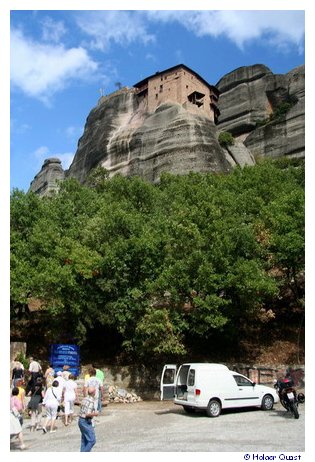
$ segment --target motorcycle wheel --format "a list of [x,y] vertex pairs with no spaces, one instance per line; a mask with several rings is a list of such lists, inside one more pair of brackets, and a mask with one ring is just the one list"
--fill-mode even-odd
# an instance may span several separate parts
[[282,399],[280,399],[280,401],[283,407],[288,411],[290,410],[290,407],[287,402]]
[[295,418],[295,419],[299,419],[299,414],[298,410],[297,405],[296,403],[292,403],[291,406],[291,410]]

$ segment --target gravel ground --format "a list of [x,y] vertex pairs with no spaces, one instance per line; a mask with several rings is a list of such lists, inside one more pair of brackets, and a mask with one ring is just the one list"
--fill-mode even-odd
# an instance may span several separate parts
[[[263,411],[256,409],[225,411],[217,418],[209,418],[203,413],[188,414],[179,406],[174,405],[171,401],[145,401],[137,403],[121,404],[111,404],[104,408],[102,414],[96,420],[95,428],[97,442],[92,452],[247,452],[305,452],[305,430],[304,405],[299,405],[300,419],[295,419],[278,404],[272,411]],[[43,435],[43,431],[29,432],[29,420],[25,419],[23,430],[26,444],[29,448],[24,452],[79,452],[80,446],[80,434],[76,418],[67,428],[58,419],[56,433]],[[16,441],[11,439],[11,451],[19,451]]]

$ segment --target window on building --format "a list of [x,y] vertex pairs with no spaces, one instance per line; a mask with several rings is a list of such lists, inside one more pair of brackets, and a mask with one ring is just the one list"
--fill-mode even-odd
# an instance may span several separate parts
[[188,95],[188,100],[193,104],[197,105],[198,107],[203,106],[204,102],[204,100],[205,94],[195,91]]
[[155,99],[158,99],[158,94],[156,94],[155,97]]
[[160,85],[160,92],[163,92],[163,85]]

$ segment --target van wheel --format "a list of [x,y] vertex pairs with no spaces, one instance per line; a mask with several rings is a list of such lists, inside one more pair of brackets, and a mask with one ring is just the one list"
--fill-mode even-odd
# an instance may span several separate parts
[[272,396],[268,394],[263,397],[261,407],[264,410],[272,410],[274,404],[274,400]]
[[220,415],[221,411],[221,404],[217,399],[213,399],[209,401],[206,411],[208,417],[217,417]]

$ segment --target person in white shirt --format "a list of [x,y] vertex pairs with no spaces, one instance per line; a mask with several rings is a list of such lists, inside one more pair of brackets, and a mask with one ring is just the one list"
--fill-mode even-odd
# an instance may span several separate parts
[[60,403],[60,394],[58,394],[58,381],[54,380],[51,387],[46,390],[43,401],[43,405],[45,406],[46,412],[46,419],[45,423],[43,427],[43,432],[47,434],[47,427],[50,423],[50,433],[55,432],[54,426],[57,416],[58,407]]
[[40,377],[42,370],[41,366],[39,362],[33,359],[33,357],[30,357],[30,362],[28,371],[30,372],[31,376],[31,385],[35,385],[36,380],[39,376]]
[[65,383],[65,379],[63,378],[62,371],[58,371],[57,373],[57,377],[55,379],[58,383],[59,384],[58,387],[60,387],[61,391],[61,394]]
[[77,388],[78,388],[77,384],[74,380],[74,376],[70,373],[69,379],[65,381],[63,389],[64,413],[65,411],[65,424],[66,426],[71,422],[74,411],[74,404],[77,400]]
[[100,393],[102,397],[103,393],[103,384],[100,379],[96,376],[96,372],[95,368],[91,367],[88,371],[89,377],[85,381],[83,391],[84,396],[87,396],[87,392],[89,387],[94,387],[95,389],[94,401],[95,405],[95,410],[99,409],[98,408],[98,403]]
[[63,368],[62,375],[65,380],[68,380],[71,374],[70,370],[69,372],[69,367],[68,365],[64,365]]

